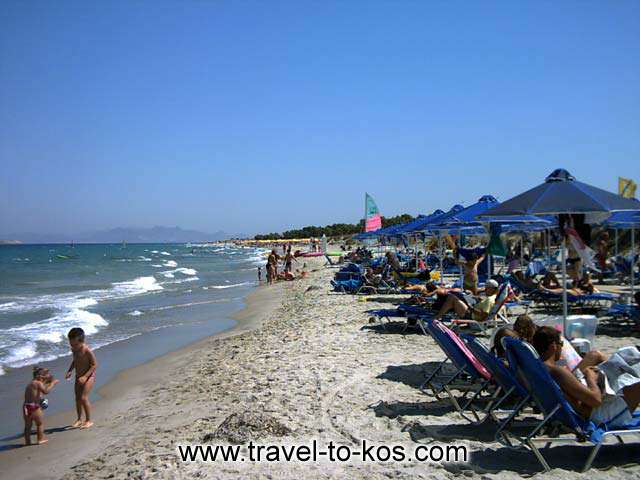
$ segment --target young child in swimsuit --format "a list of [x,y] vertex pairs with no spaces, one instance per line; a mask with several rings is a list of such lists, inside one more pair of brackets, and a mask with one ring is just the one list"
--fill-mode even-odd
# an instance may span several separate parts
[[[91,415],[91,405],[89,399],[89,395],[94,385],[95,381],[97,364],[95,355],[85,342],[85,332],[80,328],[72,328],[68,334],[68,339],[73,356],[73,360],[65,376],[66,380],[70,378],[74,369],[76,374],[75,385],[75,399],[77,415],[77,420],[72,425],[73,428],[88,428],[92,426]],[[82,416],[83,410],[85,415],[85,422],[82,421]]]
[[31,445],[31,431],[32,425],[35,421],[37,432],[37,445],[47,443],[44,433],[44,413],[41,403],[43,394],[48,394],[58,382],[58,380],[54,380],[48,369],[37,366],[33,368],[33,378],[26,388],[23,406],[24,433],[25,445]]

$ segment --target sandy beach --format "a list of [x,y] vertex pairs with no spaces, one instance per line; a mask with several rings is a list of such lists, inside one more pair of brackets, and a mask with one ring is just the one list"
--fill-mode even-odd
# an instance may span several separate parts
[[[472,427],[455,412],[448,402],[435,401],[417,389],[429,368],[444,357],[430,337],[393,327],[383,330],[369,323],[365,309],[388,306],[398,297],[369,297],[367,303],[354,296],[328,293],[328,286],[333,270],[319,266],[319,262],[307,279],[260,288],[247,298],[247,307],[235,317],[240,323],[235,329],[205,340],[125,372],[99,391],[103,399],[96,404],[96,426],[89,431],[63,430],[73,417],[69,412],[48,418],[50,444],[41,447],[15,448],[0,453],[3,477],[10,478],[446,478],[462,475],[472,478],[518,478],[539,472],[539,464],[530,452],[508,450],[493,442],[493,424]],[[466,445],[471,455],[467,463],[332,463],[324,460],[317,463],[181,463],[176,450],[176,444],[229,443],[229,439],[211,436],[229,416],[258,415],[259,422],[271,426],[261,433],[259,428],[236,438],[263,443],[299,444],[316,440],[320,445],[339,444],[356,446],[363,438],[376,443],[398,444],[412,450],[417,444]],[[596,473],[599,478],[638,478],[640,468],[631,464],[637,459],[638,446],[604,447],[597,460],[592,474],[577,473],[587,454],[586,448],[571,446],[556,447],[549,455],[552,471],[541,478],[585,478]],[[598,335],[596,348],[606,351],[638,342],[635,338]]]

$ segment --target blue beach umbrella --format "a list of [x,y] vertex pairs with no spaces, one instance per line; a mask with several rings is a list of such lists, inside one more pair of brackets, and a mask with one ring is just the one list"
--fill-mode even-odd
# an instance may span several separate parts
[[616,234],[616,255],[617,253],[618,230],[628,229],[631,230],[631,282],[631,295],[633,299],[635,291],[635,270],[635,228],[640,227],[640,211],[620,211],[612,214],[604,223],[606,227],[614,229]]
[[640,203],[634,199],[629,199],[596,187],[578,181],[567,171],[563,169],[556,169],[545,180],[545,182],[496,206],[483,214],[487,216],[542,215],[567,214],[580,214],[629,210],[638,210]]
[[[634,199],[628,199],[607,191],[578,181],[566,169],[556,169],[546,178],[545,182],[490,209],[479,217],[533,215],[580,214],[609,212],[629,210],[638,210],[638,201]],[[565,249],[566,240],[563,235],[562,251],[563,306],[564,326],[566,331],[567,303]]]

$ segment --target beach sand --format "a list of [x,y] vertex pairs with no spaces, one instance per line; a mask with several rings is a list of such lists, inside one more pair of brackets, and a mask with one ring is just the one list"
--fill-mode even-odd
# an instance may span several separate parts
[[[471,478],[518,478],[541,471],[533,453],[508,450],[493,441],[494,424],[473,426],[461,418],[447,401],[438,401],[418,391],[425,374],[443,355],[431,338],[411,332],[402,335],[399,328],[382,329],[369,324],[365,309],[389,307],[399,296],[371,297],[365,303],[355,296],[328,293],[332,269],[321,267],[322,261],[315,260],[316,269],[307,279],[260,288],[247,299],[247,308],[238,315],[239,327],[231,331],[205,340],[125,372],[99,391],[104,398],[96,404],[95,427],[87,431],[62,431],[50,433],[48,446],[21,448],[0,452],[2,478],[418,478],[448,478],[462,475]],[[314,438],[322,448],[332,442],[356,447],[362,438],[377,444],[400,444],[410,451],[418,444],[466,445],[472,455],[467,463],[331,463],[325,460],[317,463],[180,463],[175,446],[181,443],[228,443],[210,437],[227,418],[235,414],[256,415],[272,427],[262,436],[256,433],[243,437],[259,443],[309,444]],[[639,478],[640,468],[631,464],[638,461],[639,445],[604,447],[595,463],[597,469],[585,474],[577,473],[588,453],[586,448],[570,446],[555,448],[547,455],[553,470],[540,478]],[[596,348],[610,352],[621,346],[638,343],[637,338],[598,336]],[[72,413],[48,418],[47,427],[57,429],[73,420]]]

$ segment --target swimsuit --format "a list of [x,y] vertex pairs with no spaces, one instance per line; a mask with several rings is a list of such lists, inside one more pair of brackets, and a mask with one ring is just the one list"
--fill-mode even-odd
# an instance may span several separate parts
[[[93,378],[94,380],[96,376],[96,371],[94,370],[91,375],[87,378],[87,381]],[[76,377],[76,381],[77,381],[79,377],[77,375]]]
[[41,408],[41,407],[40,403],[25,402],[23,405],[23,412],[26,417],[30,417],[35,411]]

